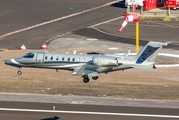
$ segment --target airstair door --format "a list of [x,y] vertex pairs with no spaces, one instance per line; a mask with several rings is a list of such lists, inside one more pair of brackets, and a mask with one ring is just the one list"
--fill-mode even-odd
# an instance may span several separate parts
[[38,55],[37,56],[36,63],[38,63],[39,64],[44,62],[44,53],[40,52],[36,54]]

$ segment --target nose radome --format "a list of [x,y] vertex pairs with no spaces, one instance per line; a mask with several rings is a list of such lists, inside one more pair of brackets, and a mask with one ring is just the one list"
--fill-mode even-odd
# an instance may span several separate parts
[[12,61],[11,60],[7,60],[6,62],[5,60],[5,64],[10,65],[12,64]]

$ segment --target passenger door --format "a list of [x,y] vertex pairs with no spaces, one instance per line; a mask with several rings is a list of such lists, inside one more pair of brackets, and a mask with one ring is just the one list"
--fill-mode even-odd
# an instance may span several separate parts
[[40,64],[44,62],[44,53],[40,52],[36,54],[38,55],[37,56],[36,63]]

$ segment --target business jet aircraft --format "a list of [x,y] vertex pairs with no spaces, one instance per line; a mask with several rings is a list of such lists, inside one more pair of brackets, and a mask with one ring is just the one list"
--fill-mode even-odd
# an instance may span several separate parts
[[55,69],[58,73],[58,69],[61,69],[73,71],[71,75],[80,75],[83,77],[83,81],[84,83],[88,83],[89,81],[89,77],[92,77],[93,80],[97,80],[99,75],[99,73],[106,73],[114,71],[123,70],[133,68],[151,70],[154,68],[155,60],[158,54],[162,48],[163,46],[167,46],[167,44],[172,42],[165,42],[167,43],[150,41],[143,47],[137,55],[133,56],[129,56],[129,51],[124,55],[110,54],[106,53],[102,54],[84,54],[68,53],[50,52],[34,51],[27,54],[21,57],[20,57],[5,61],[5,64],[10,65],[13,67],[15,67],[19,68],[18,72],[18,75],[22,75],[21,68],[24,67],[42,68]]

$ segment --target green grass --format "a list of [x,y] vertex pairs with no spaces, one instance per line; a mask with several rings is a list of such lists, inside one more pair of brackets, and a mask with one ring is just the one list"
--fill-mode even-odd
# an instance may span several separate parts
[[140,18],[139,19],[141,20],[145,18],[143,15],[138,17]]
[[165,15],[164,16],[163,21],[170,21],[170,20],[169,16]]
[[157,15],[157,13],[153,14],[156,16],[154,17],[152,18],[154,19],[159,19]]

